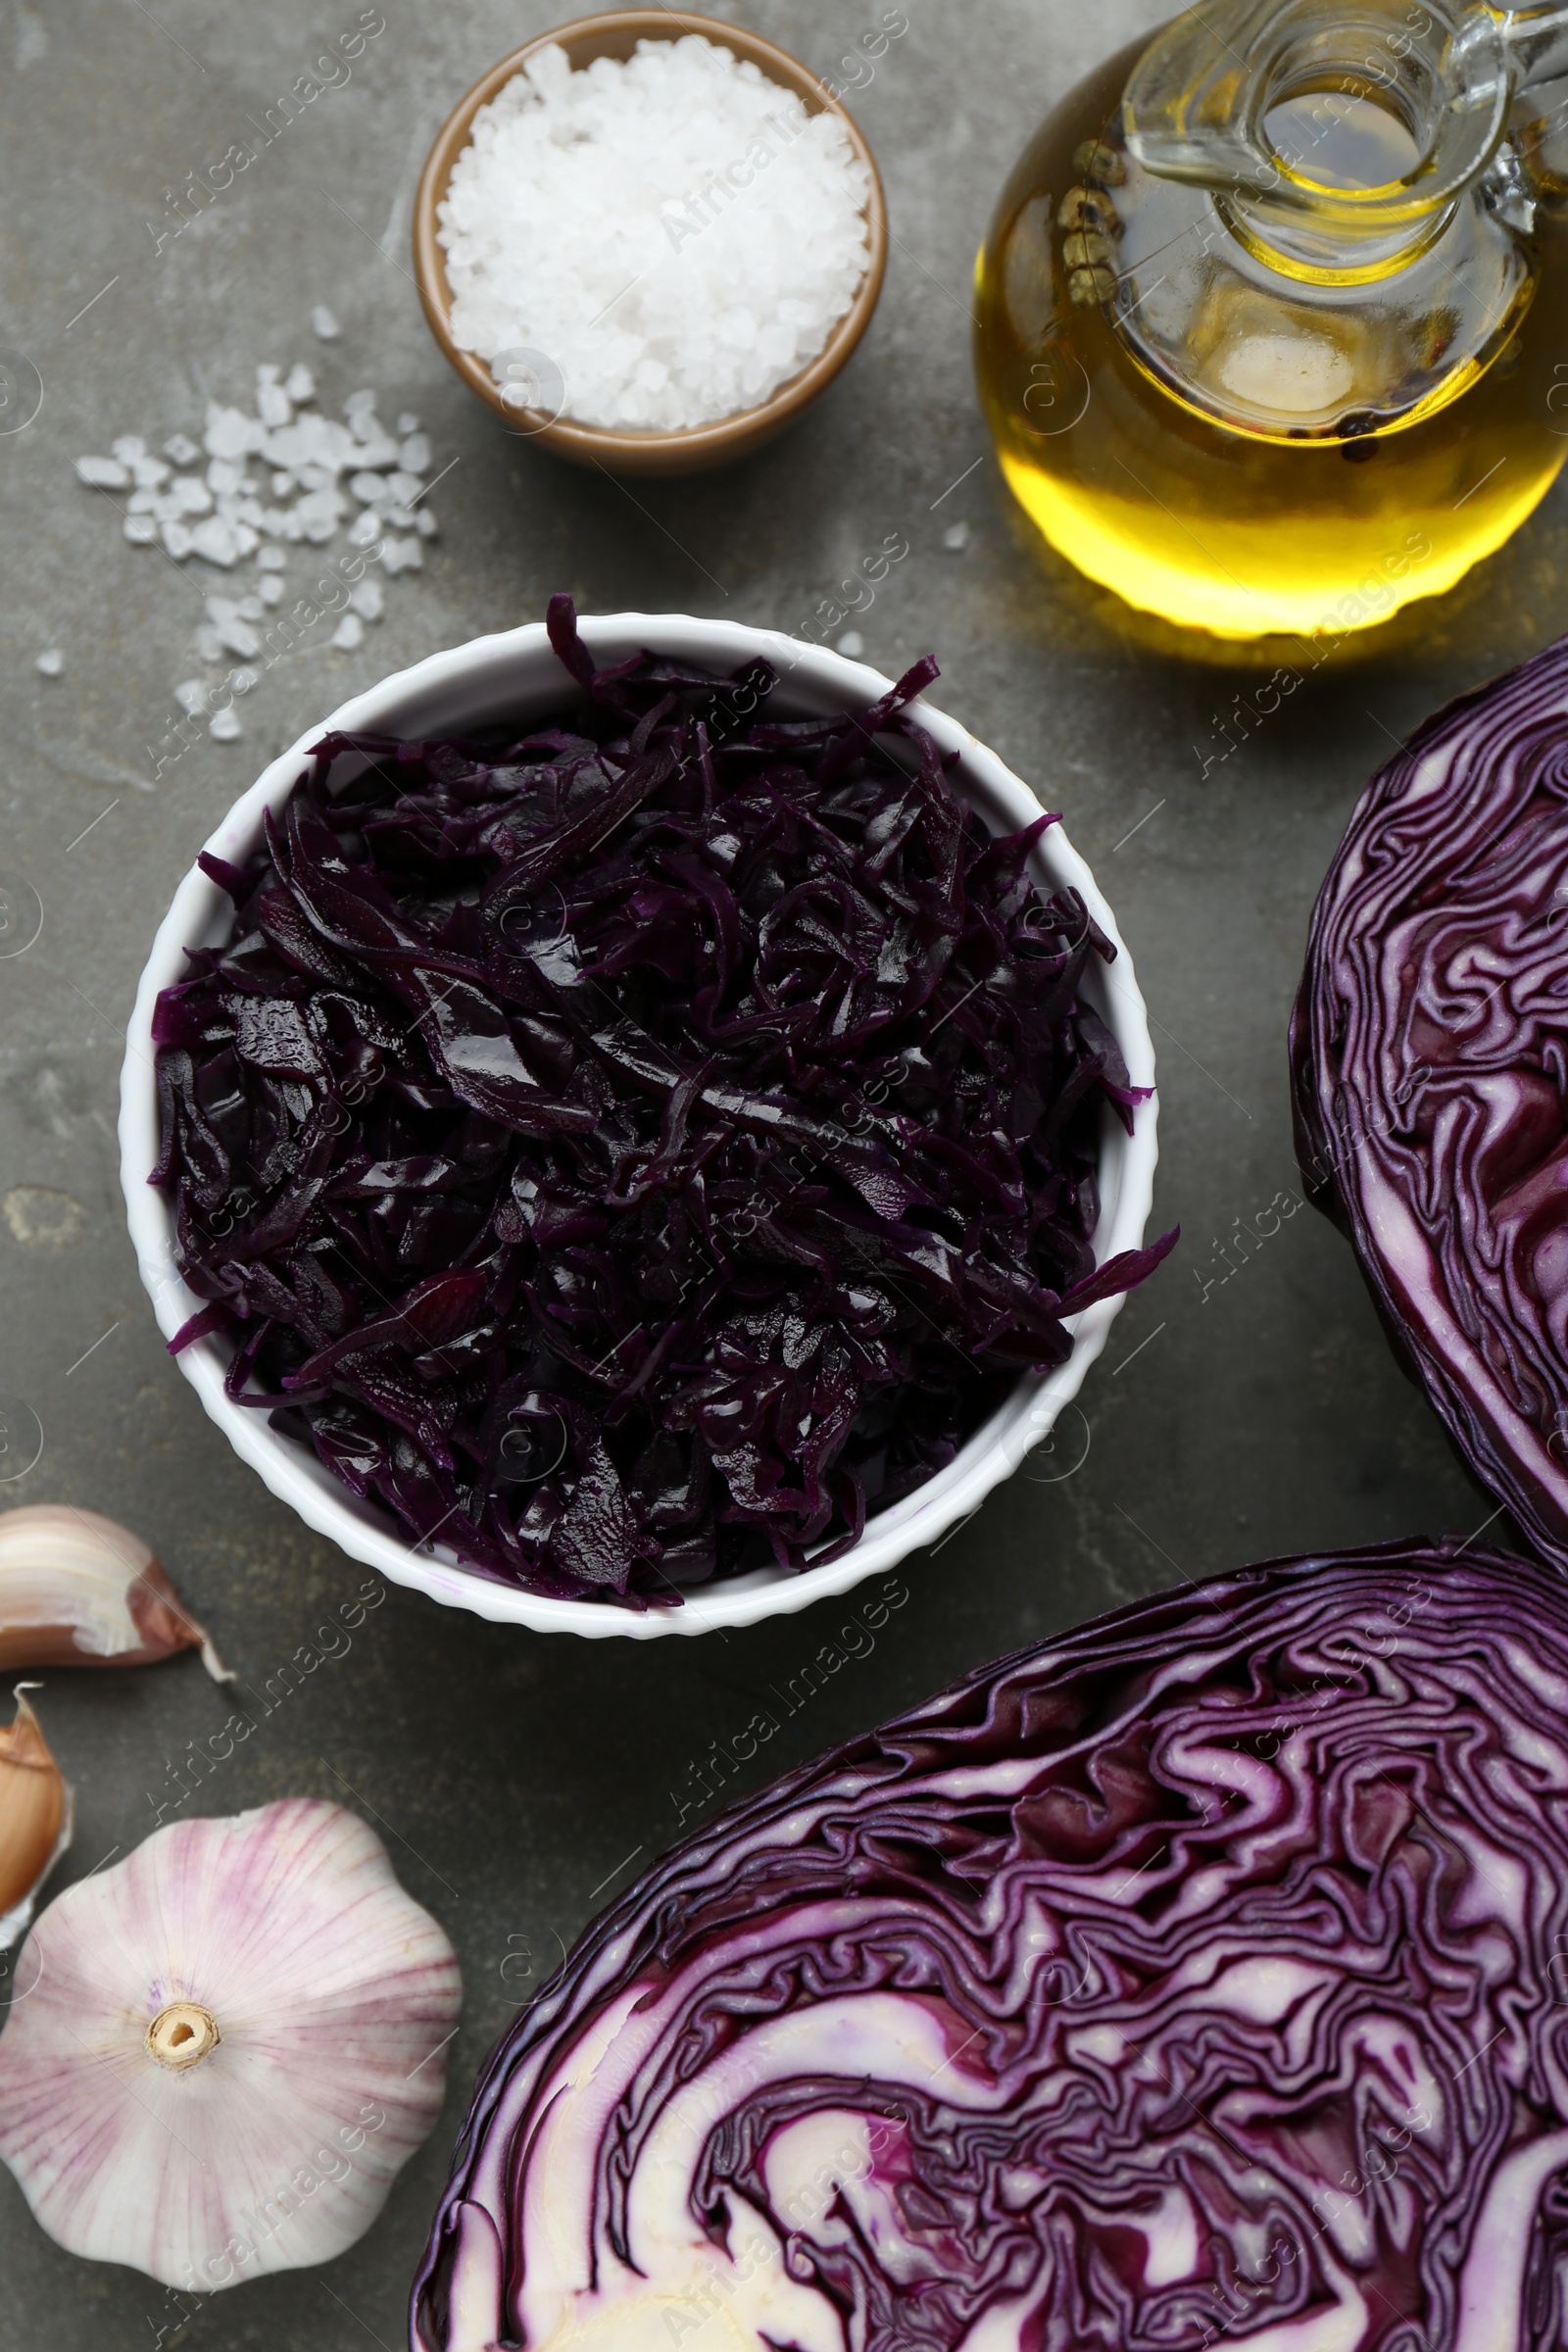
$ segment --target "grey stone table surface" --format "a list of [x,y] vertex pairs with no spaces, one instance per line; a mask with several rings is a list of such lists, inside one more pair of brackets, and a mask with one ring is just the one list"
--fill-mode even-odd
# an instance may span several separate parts
[[[788,438],[724,475],[625,488],[511,439],[446,368],[426,330],[406,263],[413,183],[438,121],[483,68],[553,20],[550,0],[379,1],[385,30],[177,239],[169,193],[219,159],[360,15],[354,0],[5,0],[0,9],[0,342],[38,370],[43,406],[0,443],[0,870],[37,894],[42,933],[0,966],[0,1389],[37,1415],[44,1450],[0,1504],[65,1499],[110,1511],[146,1534],[252,1690],[311,1660],[229,1762],[182,1798],[179,1767],[230,1707],[190,1657],[139,1674],[53,1673],[41,1704],[78,1794],[67,1884],[183,1812],[229,1812],[296,1790],[342,1799],[382,1827],[405,1884],[452,1933],[467,1984],[443,2118],[365,2240],[339,2262],[178,2303],[137,2274],[59,2252],[0,2176],[0,2348],[130,2352],[176,2340],[211,2351],[329,2352],[403,2341],[406,2294],[476,2064],[586,1920],[712,1797],[700,1771],[772,1687],[802,1695],[761,1758],[731,1771],[736,1789],[870,1723],[985,1658],[1127,1598],[1257,1556],[1482,1524],[1490,1514],[1391,1357],[1348,1251],[1315,1212],[1295,1213],[1283,1039],[1312,899],[1356,791],[1383,755],[1433,705],[1568,629],[1568,495],[1561,484],[1512,545],[1452,593],[1344,648],[1221,763],[1219,724],[1257,678],[1250,657],[1142,622],[1038,544],[1000,481],[975,406],[968,350],[971,257],[1008,162],[1042,113],[1097,59],[1165,14],[1160,0],[904,0],[909,24],[853,101],[886,174],[894,241],[881,310],[849,371]],[[1063,1443],[1029,1465],[935,1555],[906,1563],[904,1601],[873,1634],[849,1600],[724,1639],[596,1643],[498,1629],[394,1589],[348,1641],[323,1630],[366,1573],[305,1529],[232,1454],[163,1349],[124,1234],[114,1131],[123,1025],[152,932],[205,835],[270,756],[362,685],[433,650],[531,616],[563,586],[588,611],[684,610],[798,629],[850,564],[893,531],[911,548],[859,621],[868,660],[891,671],[930,648],[945,672],[936,696],[1065,813],[1118,912],[1154,1016],[1160,1074],[1159,1224],[1182,1224],[1181,1250],[1126,1307]],[[355,652],[332,651],[321,627],[246,698],[242,740],[169,752],[172,686],[190,673],[200,592],[172,563],[128,546],[71,463],[122,433],[199,428],[206,399],[248,397],[259,361],[313,363],[331,402],[368,383],[431,433],[441,533]],[[826,71],[883,11],[865,0],[709,0]],[[325,302],[343,322],[340,342],[317,344],[308,314]],[[824,1649],[835,1662],[808,1694],[800,1670]]]

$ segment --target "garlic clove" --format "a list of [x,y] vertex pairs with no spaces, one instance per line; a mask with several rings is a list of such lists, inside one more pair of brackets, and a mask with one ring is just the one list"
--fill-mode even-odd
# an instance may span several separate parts
[[150,1664],[186,1647],[199,1646],[209,1673],[218,1681],[232,1681],[203,1628],[185,1611],[165,1570],[142,1540],[107,1517],[68,1505],[31,1505],[0,1514],[0,1671],[47,1665]]
[[27,1924],[36,1894],[70,1841],[72,1827],[72,1795],[24,1691],[33,1685],[18,1687],[16,1720],[0,1731],[0,1950],[5,1950]]
[[35,1986],[0,2032],[0,2149],[42,2228],[72,2253],[134,2266],[166,2283],[197,2293],[335,2257],[370,2227],[403,2162],[425,2138],[443,2105],[446,2047],[457,2026],[462,1988],[456,1957],[441,1928],[399,1886],[380,1839],[357,1817],[323,1800],[300,1798],[226,1819],[186,1821],[155,1832],[128,1859],[65,1890],[32,1928],[22,1961]]

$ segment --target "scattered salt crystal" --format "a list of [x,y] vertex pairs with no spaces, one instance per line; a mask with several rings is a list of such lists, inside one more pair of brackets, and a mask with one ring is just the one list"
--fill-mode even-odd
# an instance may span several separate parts
[[318,305],[312,310],[310,322],[313,331],[318,339],[325,341],[336,339],[341,331],[338,321],[330,310],[325,305]]
[[967,522],[961,520],[953,524],[944,532],[943,543],[945,548],[954,552],[960,552],[967,546],[970,536],[970,527]]
[[299,419],[307,441],[305,458],[336,473],[372,462],[365,457],[353,431],[341,421],[314,414]]
[[243,659],[254,658],[261,650],[261,641],[252,626],[232,610],[228,616],[220,618],[215,613],[212,620],[220,647]]
[[267,430],[259,418],[250,416],[239,409],[209,402],[203,442],[211,458],[234,461],[261,450],[266,446]]
[[836,642],[836,650],[847,659],[858,660],[865,651],[864,639],[858,631],[851,630],[842,634]]
[[308,492],[298,499],[293,510],[306,538],[314,543],[323,543],[332,537],[338,524],[348,511],[347,502],[335,487],[326,487]]
[[349,454],[344,462],[356,467],[383,468],[395,466],[398,458],[398,443],[382,431],[374,416],[363,416],[354,422]]
[[297,416],[288,427],[278,428],[269,433],[265,453],[266,462],[277,472],[286,473],[296,478],[319,452],[328,421],[312,412]]
[[[231,568],[246,550],[242,544],[243,526],[225,516],[218,514],[202,518],[189,534],[189,552],[194,552],[210,563],[223,568]],[[164,527],[178,529],[178,524]]]
[[808,114],[801,101],[721,46],[691,36],[641,41],[633,57],[573,72],[557,44],[541,50],[474,118],[470,144],[458,156],[439,215],[457,345],[492,363],[529,359],[542,404],[596,426],[672,429],[699,425],[758,405],[816,357],[851,305],[869,264],[870,176],[834,113]]
[[[346,651],[363,644],[366,623],[380,620],[387,607],[383,576],[422,568],[421,536],[435,536],[435,518],[420,504],[432,451],[415,414],[401,413],[395,439],[376,415],[377,393],[368,386],[350,395],[342,422],[307,406],[318,390],[310,368],[264,363],[256,369],[256,415],[237,405],[208,402],[201,444],[183,432],[167,437],[161,459],[136,435],[114,441],[112,456],[76,460],[77,477],[89,485],[127,492],[122,531],[131,545],[161,545],[178,563],[194,556],[227,572],[254,556],[256,569],[243,594],[208,595],[194,649],[203,663],[247,662],[261,654],[260,629],[285,598],[285,544],[305,539],[321,546],[344,530],[354,548],[376,548],[385,572],[354,584],[331,642]],[[206,716],[208,689],[189,679],[175,691],[182,709]],[[240,731],[231,711],[213,716],[218,740],[232,740]],[[228,672],[235,694],[259,683],[258,671],[241,666]],[[262,467],[274,504],[264,505],[262,483],[246,469],[252,461]],[[397,535],[378,547],[389,525]]]
[[243,733],[238,714],[230,708],[215,711],[209,722],[209,734],[213,740],[220,742],[236,741]]
[[64,667],[64,655],[60,649],[52,648],[40,653],[36,659],[35,667],[40,674],[49,678],[59,677]]

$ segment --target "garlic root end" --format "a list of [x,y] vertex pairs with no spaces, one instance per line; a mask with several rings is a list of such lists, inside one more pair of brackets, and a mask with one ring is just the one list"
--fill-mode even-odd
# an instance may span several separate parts
[[220,2043],[221,2035],[215,2015],[203,2004],[181,1999],[166,2006],[153,2020],[146,2031],[145,2041],[149,2054],[162,2065],[173,2071],[183,2071],[196,2065]]

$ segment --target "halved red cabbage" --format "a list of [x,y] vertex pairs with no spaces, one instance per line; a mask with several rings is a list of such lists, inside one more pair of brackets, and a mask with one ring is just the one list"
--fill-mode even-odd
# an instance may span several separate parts
[[1318,900],[1290,1036],[1298,1154],[1312,1195],[1347,1234],[1401,1361],[1429,1394],[1466,1463],[1545,1556],[1568,1568],[1568,639],[1429,719],[1372,780],[1356,806]]
[[477,1572],[553,1594],[676,1604],[679,1585],[854,1543],[867,1516],[941,1468],[1021,1373],[1066,1360],[1064,1317],[1142,1279],[1176,1237],[1095,1267],[1096,1172],[1105,1103],[1129,1124],[1142,1095],[1079,986],[1090,959],[1114,953],[1071,889],[1043,898],[1025,867],[1048,817],[998,841],[952,789],[949,760],[905,709],[937,672],[927,659],[863,714],[782,723],[759,714],[775,681],[765,662],[726,679],[649,655],[598,672],[562,596],[549,623],[564,668],[562,712],[518,737],[418,743],[326,735],[294,795],[242,870],[203,857],[237,907],[227,948],[189,952],[190,978],[161,995],[154,1021],[165,1150],[153,1181],[173,1191],[180,1268],[207,1306],[175,1337],[232,1336],[228,1393],[303,1435],[350,1489],[387,1504],[415,1540],[447,1543]]
[[1563,2337],[1568,2220],[1568,1590],[1552,1571],[1462,1547],[1390,1546],[1260,1566],[1145,1602],[986,1669],[899,1720],[779,1782],[675,1848],[585,1934],[561,1975],[522,2012],[482,2075],[413,2296],[415,2352],[1193,2352],[1220,2340],[1281,2352],[1547,2352]]

